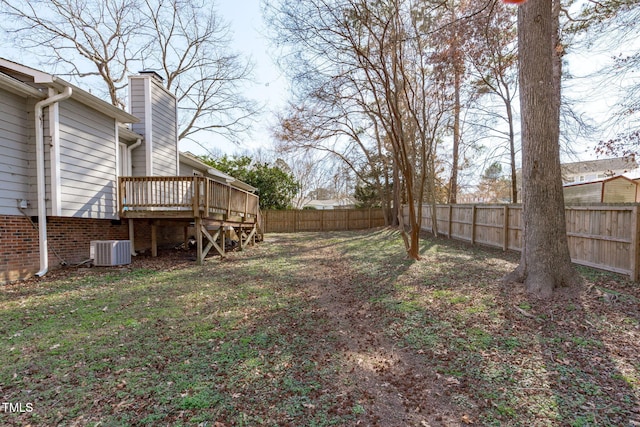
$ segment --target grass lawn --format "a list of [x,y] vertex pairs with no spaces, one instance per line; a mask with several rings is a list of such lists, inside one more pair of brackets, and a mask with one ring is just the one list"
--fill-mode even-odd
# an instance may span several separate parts
[[485,425],[514,426],[640,426],[640,286],[621,277],[588,269],[578,269],[585,278],[584,287],[560,291],[550,302],[530,299],[521,288],[502,284],[499,279],[517,264],[517,255],[428,237],[423,240],[421,261],[407,261],[399,234],[387,228],[372,231],[267,235],[264,243],[243,252],[230,253],[226,259],[210,258],[203,267],[159,259],[136,259],[130,268],[70,269],[44,278],[0,287],[0,425],[157,426],[326,426],[330,425],[429,426]]

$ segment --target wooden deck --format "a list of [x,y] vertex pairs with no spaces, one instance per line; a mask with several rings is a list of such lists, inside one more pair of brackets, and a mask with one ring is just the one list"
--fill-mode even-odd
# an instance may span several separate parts
[[[171,222],[189,225],[193,223],[196,232],[197,250],[197,261],[200,265],[212,247],[224,255],[224,227],[233,227],[240,237],[240,248],[253,241],[260,230],[259,196],[202,176],[173,176],[171,177],[119,177],[119,217],[131,220],[138,219],[148,219],[152,221],[152,252],[157,254],[157,246],[155,237],[156,229],[155,224]],[[212,228],[217,230],[213,235],[209,232]],[[203,245],[203,237],[207,239],[207,245]]]

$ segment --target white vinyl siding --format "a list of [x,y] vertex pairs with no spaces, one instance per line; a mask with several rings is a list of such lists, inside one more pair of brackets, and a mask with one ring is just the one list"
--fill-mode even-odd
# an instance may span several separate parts
[[35,208],[35,194],[30,186],[35,184],[35,178],[31,176],[35,171],[35,145],[28,143],[33,137],[33,102],[30,102],[25,98],[4,90],[0,88],[0,153],[0,214],[7,215],[21,215],[17,207],[17,200],[22,199],[28,200],[31,208]]
[[95,110],[86,107],[72,100],[60,103],[60,164],[62,216],[107,219],[116,218],[117,209],[115,177],[117,164],[116,160],[115,121]]
[[[145,136],[145,127],[146,123],[145,110],[145,91],[144,89],[145,83],[144,79],[131,77],[129,81],[130,113],[141,119],[138,123],[133,123],[131,127],[132,131]],[[146,163],[147,142],[145,141],[142,145],[133,150],[131,158],[132,170],[132,176],[147,176]]]
[[138,76],[131,76],[129,80],[130,90],[131,113],[139,118],[141,121],[132,125],[132,130],[144,136],[144,141],[142,145],[134,150],[132,157],[132,176],[174,176],[178,175],[177,164],[178,155],[177,144],[177,131],[176,100],[174,96],[164,88],[162,82],[149,75],[142,75]]
[[177,165],[177,150],[176,105],[175,97],[165,90],[159,81],[152,79],[151,83],[152,89],[152,112],[153,134],[153,176],[175,176],[179,173],[176,169]]

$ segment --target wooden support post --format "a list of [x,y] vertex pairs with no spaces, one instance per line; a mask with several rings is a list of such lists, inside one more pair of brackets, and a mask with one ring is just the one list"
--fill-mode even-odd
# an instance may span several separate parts
[[157,257],[158,253],[157,248],[157,225],[155,220],[151,220],[151,243],[152,257]]
[[[247,237],[246,238],[246,242],[250,242],[254,237],[256,233],[257,229],[257,225],[254,224],[254,225],[251,231]],[[241,244],[241,249],[243,249],[242,245]],[[240,239],[241,239],[242,242],[242,236]]]
[[634,281],[638,281],[640,277],[640,258],[639,260],[640,252],[638,249],[639,241],[639,227],[640,221],[638,217],[639,213],[638,205],[633,207],[632,214],[631,222],[630,263],[630,278]]
[[197,257],[196,261],[197,265],[203,265],[203,261],[204,259],[203,254],[202,237],[202,219],[199,217],[195,217],[195,234],[197,250]]
[[504,215],[503,222],[503,251],[507,251],[508,250],[509,238],[509,206],[505,204],[504,208],[503,217]]
[[134,223],[133,219],[129,218],[128,221],[129,233],[130,247],[131,255],[136,255],[135,250],[135,238],[134,227]]
[[[197,217],[195,223],[196,221],[196,237],[198,241],[197,244],[197,265],[204,265],[204,260],[211,248],[215,247],[222,256],[224,256],[224,250],[217,245],[216,241],[223,227],[220,227],[216,233],[212,236],[211,236],[201,218]],[[202,238],[204,237],[208,240],[207,244],[203,249],[202,242]]]
[[221,231],[220,236],[221,243],[219,251],[222,257],[224,257],[225,251],[225,242],[226,232],[225,228],[224,223],[221,223],[220,228]]

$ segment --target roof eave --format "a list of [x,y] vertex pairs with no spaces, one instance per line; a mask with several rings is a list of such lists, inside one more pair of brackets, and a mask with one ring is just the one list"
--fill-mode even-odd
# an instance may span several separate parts
[[20,81],[2,73],[0,73],[0,86],[5,88],[11,92],[22,96],[33,97],[39,99],[45,99],[47,95],[37,89]]
[[141,120],[135,116],[113,105],[106,102],[86,91],[72,84],[54,76],[53,81],[50,86],[60,91],[67,87],[72,88],[72,98],[106,115],[115,119],[121,123],[137,123]]

